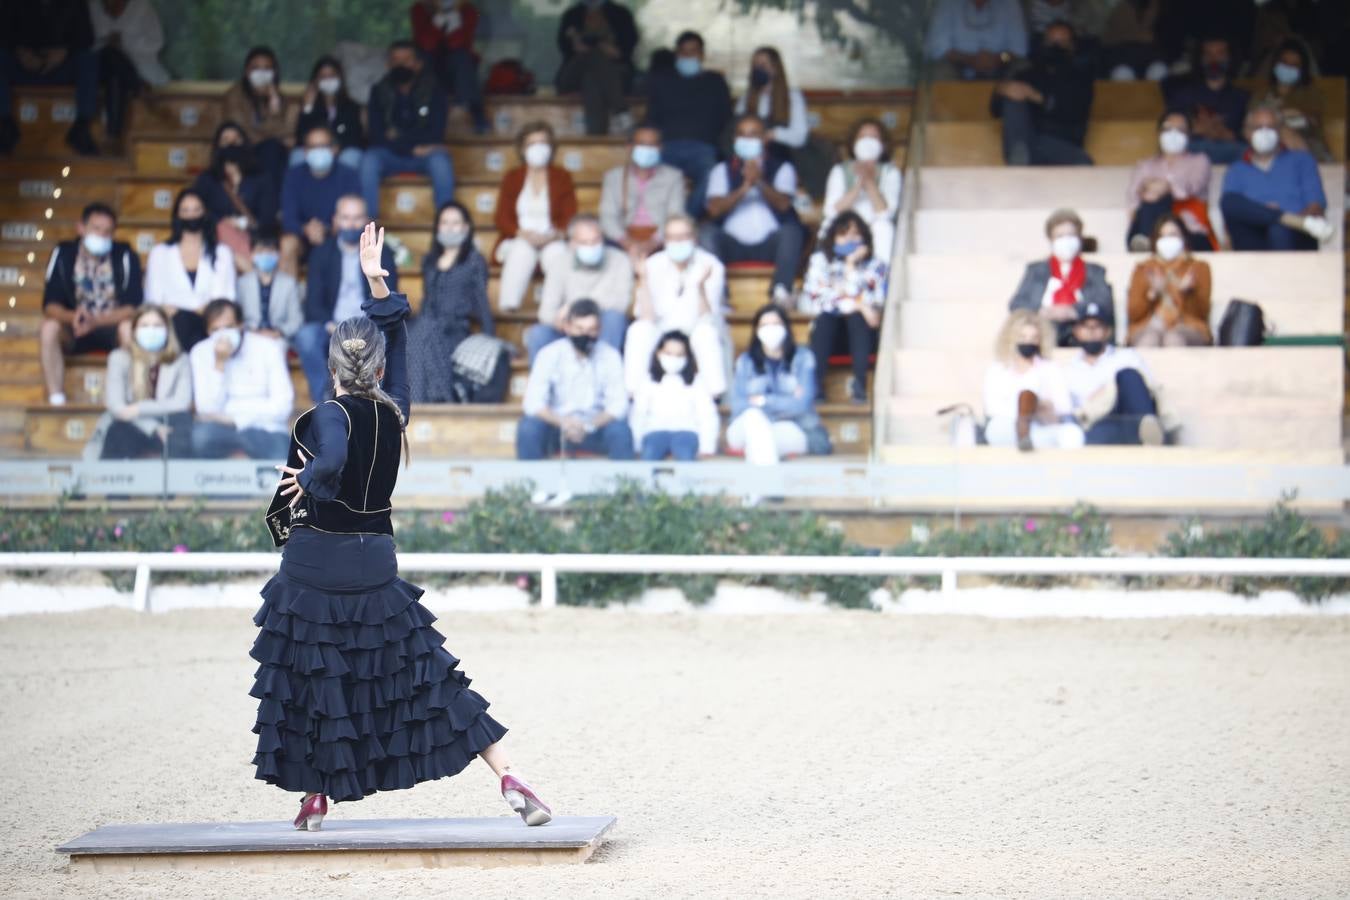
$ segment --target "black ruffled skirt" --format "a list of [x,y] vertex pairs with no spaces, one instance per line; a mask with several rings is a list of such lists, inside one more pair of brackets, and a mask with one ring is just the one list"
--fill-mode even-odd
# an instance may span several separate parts
[[249,655],[259,663],[250,695],[258,699],[256,777],[292,792],[321,792],[334,801],[358,800],[375,792],[408,788],[417,783],[455,775],[509,730],[486,712],[489,702],[469,686],[471,679],[457,668],[459,661],[443,647],[445,638],[431,626],[436,617],[419,602],[424,590],[398,578],[393,539],[383,535],[335,535],[297,526],[286,543],[279,572],[262,588],[263,603],[253,619],[261,629]]

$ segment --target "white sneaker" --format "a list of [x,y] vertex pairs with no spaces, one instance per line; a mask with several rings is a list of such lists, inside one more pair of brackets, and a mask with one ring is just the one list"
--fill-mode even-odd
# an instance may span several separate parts
[[67,399],[65,393],[55,393],[49,395],[49,405],[57,407],[66,405]]
[[790,293],[784,285],[780,284],[774,286],[772,294],[772,301],[776,304],[786,307],[790,300]]
[[1308,216],[1303,219],[1303,230],[1321,242],[1329,240],[1335,233],[1335,227],[1323,216]]
[[1164,442],[1164,433],[1159,418],[1155,415],[1147,415],[1142,417],[1139,423],[1138,432],[1140,443],[1146,446],[1161,446]]
[[541,489],[534,492],[531,496],[531,503],[535,505],[543,505],[548,501],[551,495],[550,492]]
[[552,496],[545,505],[553,508],[557,508],[562,506],[569,502],[574,496],[570,491],[564,490]]

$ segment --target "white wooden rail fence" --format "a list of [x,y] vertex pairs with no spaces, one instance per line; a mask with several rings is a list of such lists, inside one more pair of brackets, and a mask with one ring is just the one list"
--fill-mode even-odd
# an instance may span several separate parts
[[[943,593],[955,593],[959,575],[1176,576],[1350,577],[1350,559],[1253,559],[1134,557],[909,557],[887,556],[795,556],[571,554],[495,554],[405,553],[398,556],[400,571],[428,573],[536,573],[540,580],[540,605],[556,607],[558,573],[655,574],[888,576],[940,576]],[[128,552],[40,553],[0,553],[0,571],[80,570],[135,571],[134,604],[138,610],[149,611],[151,580],[153,572],[269,572],[277,569],[281,557],[274,553],[132,553]]]

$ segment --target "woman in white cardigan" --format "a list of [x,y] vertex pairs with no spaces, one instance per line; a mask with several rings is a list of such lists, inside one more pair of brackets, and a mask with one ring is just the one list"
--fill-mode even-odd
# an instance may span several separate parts
[[872,235],[874,257],[889,264],[895,243],[895,225],[901,197],[902,172],[891,160],[891,143],[887,130],[880,120],[868,117],[855,122],[845,148],[849,158],[834,165],[828,176],[821,224],[818,235],[823,238],[836,217],[847,211],[855,212],[867,223]]
[[175,202],[169,240],[151,249],[145,273],[145,302],[161,306],[172,319],[172,326],[184,353],[206,335],[200,312],[211,299],[236,299],[236,273],[233,255],[229,247],[216,243],[215,224],[209,217],[202,197],[190,188],[180,192]]

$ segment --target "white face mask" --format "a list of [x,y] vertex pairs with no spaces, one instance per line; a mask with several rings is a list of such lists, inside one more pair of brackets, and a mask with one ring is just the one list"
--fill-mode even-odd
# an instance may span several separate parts
[[229,346],[231,354],[238,349],[242,340],[242,334],[239,328],[232,327],[219,329],[211,335],[213,340],[218,341],[224,340]]
[[1272,153],[1279,144],[1279,134],[1274,128],[1268,127],[1256,128],[1251,137],[1251,146],[1256,153],[1262,155]]
[[1185,248],[1185,242],[1181,237],[1174,235],[1163,235],[1156,240],[1156,254],[1165,261],[1171,261],[1179,257]]
[[692,257],[694,250],[694,242],[691,240],[679,240],[677,241],[668,241],[665,246],[666,252],[673,261],[681,264],[687,261]]
[[862,162],[873,162],[880,159],[883,149],[882,141],[873,136],[864,136],[857,139],[853,147],[853,153],[855,160]]
[[757,336],[764,347],[769,350],[775,350],[782,346],[786,338],[787,330],[785,326],[778,324],[768,324],[760,327],[757,331]]
[[1052,254],[1062,263],[1069,263],[1077,257],[1081,249],[1081,238],[1076,235],[1063,235],[1052,240]]
[[317,85],[320,92],[327,96],[334,96],[339,92],[342,83],[340,78],[336,77],[323,78],[318,80]]
[[251,70],[248,74],[248,80],[253,87],[259,89],[267,87],[273,83],[274,75],[274,71],[269,68]]
[[660,365],[664,372],[668,374],[679,374],[683,372],[687,362],[687,357],[667,354],[658,354],[657,358]]
[[552,148],[550,144],[544,143],[536,143],[527,146],[524,151],[524,158],[527,165],[532,168],[542,168],[548,165],[552,155]]
[[1164,154],[1172,155],[1179,154],[1185,151],[1188,145],[1188,137],[1186,133],[1175,129],[1166,129],[1159,136],[1159,142],[1160,148]]

